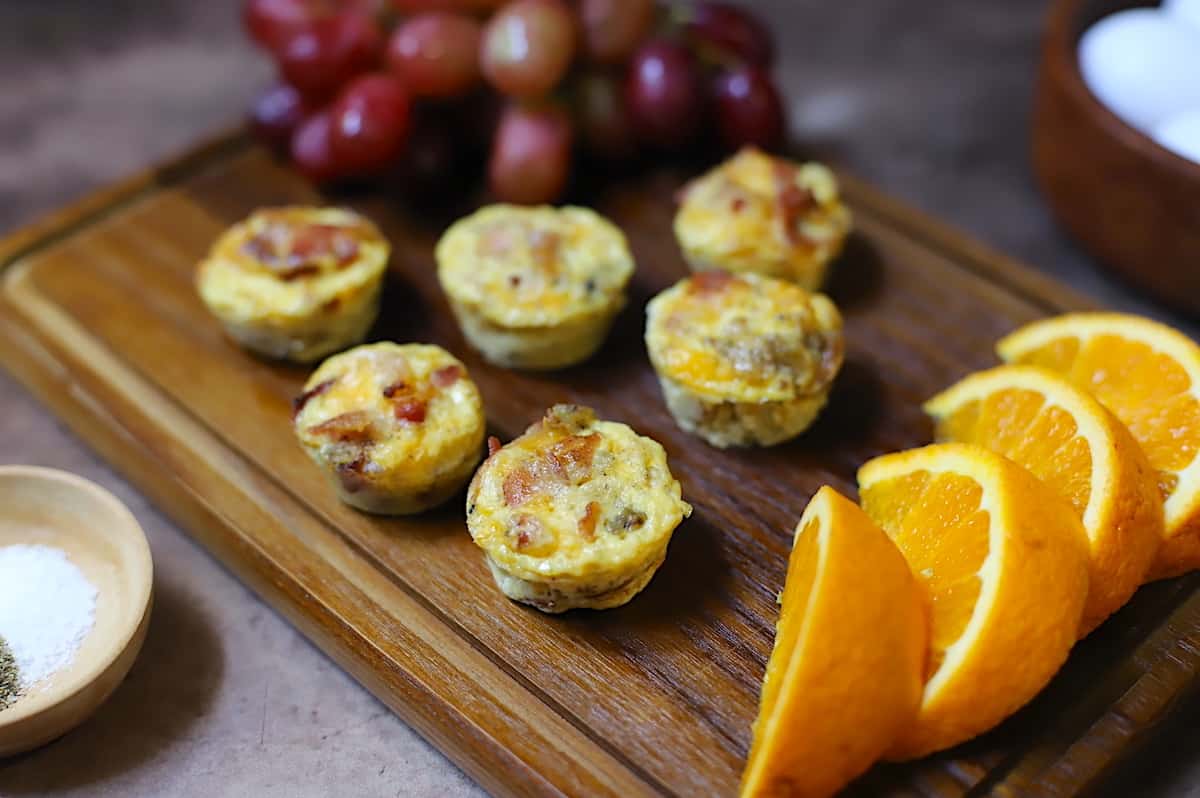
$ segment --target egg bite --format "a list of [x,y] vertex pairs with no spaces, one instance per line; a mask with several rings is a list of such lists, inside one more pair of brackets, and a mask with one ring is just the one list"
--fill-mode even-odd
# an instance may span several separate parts
[[830,262],[838,255],[851,228],[851,213],[840,200],[836,177],[826,166],[816,163],[799,164],[770,155],[748,146],[728,160],[686,185],[674,222],[675,236],[692,271],[721,270],[737,273],[752,272],[795,282],[808,290],[817,290],[824,281]]
[[348,209],[292,206],[259,210],[224,232],[198,267],[195,284],[207,308],[222,322],[229,336],[245,348],[267,357],[308,363],[362,341],[378,314],[382,284],[391,247],[372,222]]
[[589,209],[577,207],[528,207],[499,204],[484,208],[450,226],[436,248],[439,279],[466,339],[489,361],[502,367],[525,369],[555,369],[575,364],[590,357],[602,345],[615,317],[626,302],[625,290],[635,266],[623,233],[615,225]]
[[646,586],[663,561],[674,529],[691,511],[669,469],[662,445],[621,423],[599,420],[590,408],[557,404],[519,437],[502,447],[494,438],[489,441],[490,456],[477,471],[467,492],[467,526],[476,544],[483,550],[498,587],[506,596],[552,614],[575,608],[607,609],[625,604]]
[[833,301],[788,282],[758,275],[708,271],[686,278],[653,298],[647,308],[646,344],[668,407],[680,427],[717,447],[774,445],[800,434],[813,422],[825,404],[833,382],[842,364],[844,348],[841,317]]
[[294,405],[294,430],[309,457],[329,474],[343,501],[357,508],[375,514],[414,514],[443,503],[465,484],[482,457],[485,420],[479,392],[462,363],[439,346],[383,342],[357,347],[328,359],[312,374]]

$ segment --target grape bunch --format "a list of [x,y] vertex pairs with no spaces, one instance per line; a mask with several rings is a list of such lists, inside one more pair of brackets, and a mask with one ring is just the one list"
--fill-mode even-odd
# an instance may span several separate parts
[[649,153],[660,157],[714,146],[729,150],[751,143],[768,149],[780,145],[785,137],[785,110],[770,72],[775,54],[772,38],[762,23],[746,10],[727,3],[702,1],[661,7],[653,0],[247,0],[243,11],[246,31],[276,62],[280,81],[257,98],[250,112],[252,127],[263,142],[288,155],[300,172],[317,183],[366,178],[420,197],[463,185],[472,166],[484,164],[492,192],[499,200],[530,204],[556,201],[566,188],[574,161],[582,157],[609,165],[633,162]]

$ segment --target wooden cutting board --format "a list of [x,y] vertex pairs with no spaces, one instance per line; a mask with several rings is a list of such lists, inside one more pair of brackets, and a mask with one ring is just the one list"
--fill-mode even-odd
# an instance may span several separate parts
[[[0,249],[0,353],[4,363],[59,415],[326,652],[486,787],[499,795],[733,796],[748,746],[794,524],[810,495],[824,482],[854,496],[854,470],[871,455],[927,443],[931,432],[918,403],[969,371],[994,364],[993,340],[1022,322],[1083,305],[1079,297],[847,178],[845,187],[858,229],[828,289],[847,317],[848,358],[824,415],[799,441],[768,450],[719,452],[676,429],[664,407],[641,341],[644,301],[686,272],[671,235],[672,195],[683,176],[661,173],[619,183],[585,198],[626,230],[639,265],[629,305],[603,350],[586,365],[546,375],[513,373],[485,365],[463,342],[434,279],[433,243],[447,220],[420,216],[380,196],[337,197],[374,217],[396,247],[383,315],[371,338],[439,342],[464,360],[484,394],[491,431],[508,440],[557,401],[584,403],[661,441],[696,513],[678,529],[665,565],[646,591],[624,609],[550,617],[502,598],[465,530],[461,500],[419,518],[383,521],[342,506],[291,437],[289,401],[306,377],[306,369],[262,362],[231,346],[197,300],[192,269],[219,231],[261,205],[322,201],[303,181],[236,134],[89,199],[9,239]],[[1079,648],[1043,695],[1001,728],[963,747],[917,763],[877,767],[851,790],[882,795],[1073,794],[1096,782],[1163,714],[1200,668],[1200,601],[1191,578],[1150,586]]]

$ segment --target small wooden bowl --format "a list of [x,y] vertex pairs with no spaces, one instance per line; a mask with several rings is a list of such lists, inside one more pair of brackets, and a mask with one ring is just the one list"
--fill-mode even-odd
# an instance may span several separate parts
[[1057,0],[1051,10],[1043,45],[1033,124],[1033,161],[1038,180],[1059,220],[1093,255],[1137,287],[1169,305],[1192,313],[1200,311],[1200,166],[1169,151],[1118,118],[1094,96],[1083,81],[1076,50],[1081,34],[1094,22],[1115,11],[1149,4],[1116,0]]
[[150,616],[152,588],[152,563],[146,538],[136,519],[117,498],[89,480],[58,470],[23,466],[0,466],[0,546],[37,543],[62,549],[98,590],[94,624],[71,663],[0,712],[0,756],[8,756],[43,745],[82,723],[109,696],[125,676],[141,648]]

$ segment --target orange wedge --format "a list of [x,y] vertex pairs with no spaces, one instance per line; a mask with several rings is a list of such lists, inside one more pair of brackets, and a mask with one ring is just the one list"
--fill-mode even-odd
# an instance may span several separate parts
[[878,457],[861,467],[858,476],[863,506],[868,515],[891,536],[926,589],[931,609],[931,638],[924,691],[916,720],[887,752],[891,759],[909,759],[952,746],[990,729],[1035,696],[1062,664],[1076,638],[1087,593],[1088,548],[1081,522],[1070,504],[1022,467],[980,446],[949,443]]
[[1053,370],[1094,395],[1127,426],[1158,473],[1160,490],[1165,503],[1165,537],[1150,573],[1151,579],[1175,576],[1200,566],[1200,346],[1182,334],[1162,324],[1136,316],[1112,313],[1078,313],[1052,318],[1022,327],[999,342],[996,350],[1004,361],[1037,365]]
[[1094,398],[1053,372],[1033,366],[1003,366],[971,375],[927,402],[924,409],[934,418],[937,440],[979,444],[1019,463],[1070,501],[1083,523],[1090,542],[1089,592],[1080,634],[1085,635],[1128,600],[1144,580],[1158,550],[1165,529],[1156,473],[1128,429]]
[[742,798],[773,796],[829,796],[865,770],[890,746],[898,734],[913,720],[921,696],[923,667],[927,641],[927,622],[921,591],[896,546],[858,507],[827,486],[816,492],[798,523],[783,593],[774,649],[768,662],[754,735],[741,789]]

